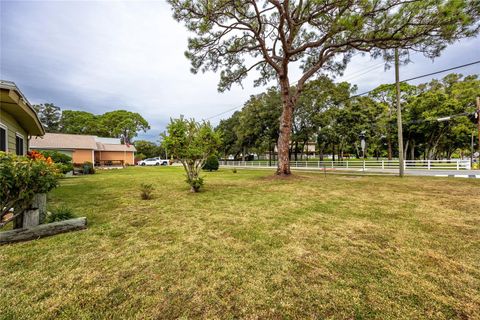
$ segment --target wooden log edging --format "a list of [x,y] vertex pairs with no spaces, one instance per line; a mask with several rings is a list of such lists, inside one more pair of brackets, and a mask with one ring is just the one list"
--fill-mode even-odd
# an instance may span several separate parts
[[62,221],[39,225],[34,227],[28,228],[15,229],[2,232],[0,232],[0,245],[9,243],[32,240],[57,234],[62,233],[78,230],[86,229],[87,225],[87,221],[86,217],[79,217],[81,218],[76,218]]

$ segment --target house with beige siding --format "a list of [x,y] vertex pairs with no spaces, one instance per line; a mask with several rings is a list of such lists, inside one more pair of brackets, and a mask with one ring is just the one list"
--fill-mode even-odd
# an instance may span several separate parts
[[24,156],[29,149],[29,138],[36,136],[43,136],[45,131],[34,109],[16,85],[15,83],[8,81],[0,80],[0,151],[9,152]]
[[58,133],[47,133],[42,137],[35,137],[30,140],[30,148],[37,151],[48,150],[54,150],[68,155],[72,157],[72,162],[76,165],[80,165],[86,162],[90,162],[97,166],[121,166],[134,164],[134,154],[136,150],[133,145],[122,144],[120,139],[112,138],[104,138],[91,135],[68,134]]

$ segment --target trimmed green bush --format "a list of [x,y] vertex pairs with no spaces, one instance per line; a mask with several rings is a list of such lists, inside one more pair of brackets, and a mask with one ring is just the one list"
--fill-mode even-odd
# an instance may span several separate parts
[[219,162],[217,156],[213,155],[212,155],[208,157],[205,163],[202,168],[203,170],[212,171],[217,171],[219,167]]

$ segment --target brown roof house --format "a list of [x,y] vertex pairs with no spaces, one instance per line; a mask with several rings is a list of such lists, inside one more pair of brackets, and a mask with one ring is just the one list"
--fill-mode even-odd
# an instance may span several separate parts
[[122,144],[120,139],[112,138],[104,138],[91,135],[64,134],[62,133],[47,133],[42,137],[34,138],[30,139],[30,148],[34,150],[53,150],[61,152],[72,157],[72,162],[77,165],[87,162],[91,162],[96,166],[121,166],[134,164],[134,154],[136,150],[133,145]]

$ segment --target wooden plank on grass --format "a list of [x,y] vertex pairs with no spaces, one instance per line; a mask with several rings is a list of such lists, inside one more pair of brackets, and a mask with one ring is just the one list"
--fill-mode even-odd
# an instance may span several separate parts
[[86,217],[81,217],[79,218],[71,219],[52,223],[44,224],[29,228],[16,229],[0,232],[0,245],[15,242],[26,241],[40,238],[62,233],[78,230],[86,229],[87,221]]

